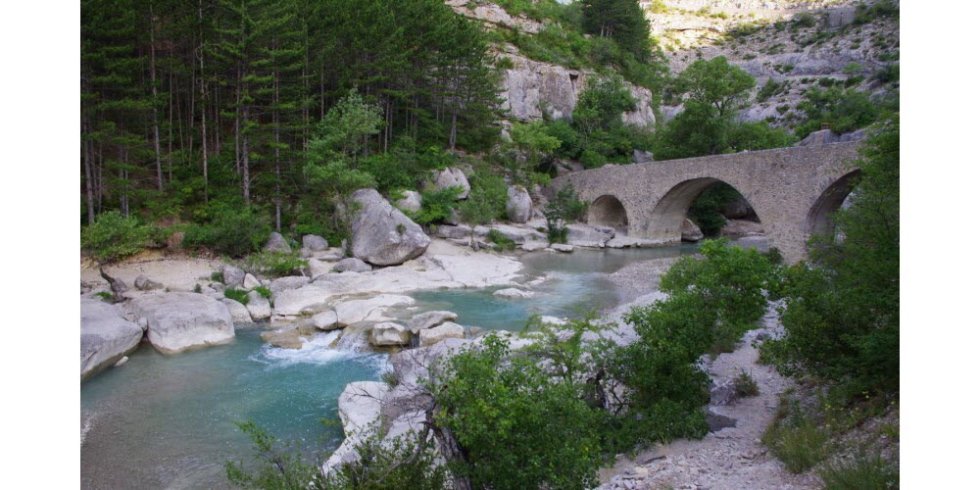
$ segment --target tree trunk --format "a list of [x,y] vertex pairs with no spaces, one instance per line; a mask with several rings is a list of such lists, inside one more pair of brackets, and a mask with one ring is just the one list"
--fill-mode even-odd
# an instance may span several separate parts
[[156,83],[156,66],[155,43],[154,31],[155,25],[152,2],[149,7],[150,23],[150,67],[152,106],[153,130],[155,158],[158,191],[163,192],[164,188],[161,158],[160,137],[157,103],[158,93]]
[[246,205],[250,204],[250,187],[249,164],[249,158],[248,135],[247,129],[248,121],[248,105],[243,106],[243,122],[247,130],[243,133],[242,140],[242,177],[243,195]]
[[[90,226],[95,223],[95,218],[93,188],[93,179],[91,141],[86,138],[83,141],[83,162],[85,174],[86,186],[87,219]],[[83,130],[88,135],[88,125],[83,123]]]
[[208,158],[207,139],[206,120],[207,116],[206,103],[206,95],[207,97],[204,57],[205,59],[205,46],[203,30],[203,9],[202,4],[203,0],[198,0],[198,13],[200,40],[200,51],[199,55],[200,71],[201,120],[202,152],[202,158],[204,185],[204,202],[208,203]]

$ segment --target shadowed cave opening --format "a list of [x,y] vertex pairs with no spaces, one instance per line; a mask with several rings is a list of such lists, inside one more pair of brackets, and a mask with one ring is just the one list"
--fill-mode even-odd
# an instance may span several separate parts
[[729,184],[718,179],[708,177],[688,180],[676,185],[661,198],[654,210],[653,224],[651,231],[655,236],[680,237],[682,241],[695,242],[705,238],[726,237],[762,249],[768,248],[768,238],[762,223],[749,201],[736,189]]
[[618,234],[627,234],[629,227],[629,222],[627,213],[621,201],[615,197],[610,195],[603,195],[596,199],[589,207],[587,220],[589,224],[609,227],[615,229]]

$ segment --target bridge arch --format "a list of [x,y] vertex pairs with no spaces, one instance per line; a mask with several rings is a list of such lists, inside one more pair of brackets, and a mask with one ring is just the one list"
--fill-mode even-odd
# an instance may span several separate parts
[[608,193],[597,198],[589,205],[587,221],[589,224],[610,227],[620,232],[626,232],[629,228],[629,220],[627,211],[622,202],[616,197]]
[[828,234],[834,232],[833,214],[840,208],[847,197],[855,187],[861,175],[860,170],[854,170],[835,180],[826,187],[809,209],[805,224],[808,237],[817,234]]
[[718,178],[710,177],[700,177],[682,181],[671,188],[659,199],[651,214],[648,232],[653,236],[671,239],[679,239],[688,211],[700,195],[713,186],[720,183],[730,186],[744,198],[754,210],[756,209],[743,191],[730,183]]

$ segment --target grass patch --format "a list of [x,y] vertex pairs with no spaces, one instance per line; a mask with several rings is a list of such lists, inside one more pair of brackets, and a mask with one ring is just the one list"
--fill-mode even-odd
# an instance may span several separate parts
[[253,290],[261,296],[266,299],[271,299],[272,295],[272,291],[268,288],[264,286],[259,286],[253,289]]
[[874,458],[863,458],[845,463],[829,464],[819,470],[819,475],[823,480],[825,490],[886,490],[899,488],[899,471],[896,465],[890,463],[879,457]]
[[797,402],[788,402],[785,398],[780,400],[780,407],[777,413],[777,418],[763,434],[762,441],[776,457],[782,461],[790,472],[797,474],[808,470],[824,459],[827,453],[828,434],[811,419],[805,415],[799,407]]
[[735,385],[736,395],[741,398],[757,396],[759,393],[759,388],[757,383],[746,370],[741,370],[739,374],[735,379]]
[[516,247],[516,242],[506,236],[501,232],[495,229],[491,229],[487,235],[487,239],[501,250],[514,250]]
[[247,257],[245,261],[245,269],[251,272],[278,277],[300,274],[308,265],[307,261],[299,257],[298,252],[287,253],[277,252],[262,252],[253,254]]
[[243,305],[247,305],[249,301],[248,295],[248,291],[243,290],[235,288],[229,288],[224,291],[225,297],[231,299],[240,303]]

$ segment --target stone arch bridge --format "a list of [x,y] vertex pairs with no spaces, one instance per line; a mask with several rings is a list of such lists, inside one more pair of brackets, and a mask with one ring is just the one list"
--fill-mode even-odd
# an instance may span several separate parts
[[679,243],[686,213],[699,194],[714,183],[725,182],[739,191],[755,210],[771,246],[778,247],[787,261],[793,263],[806,258],[806,242],[813,233],[830,231],[832,213],[838,209],[855,184],[859,172],[855,164],[860,141],[794,147],[627,165],[616,165],[570,173],[554,179],[552,188],[557,189],[570,182],[581,198],[589,203],[589,223],[625,230],[631,236]]

